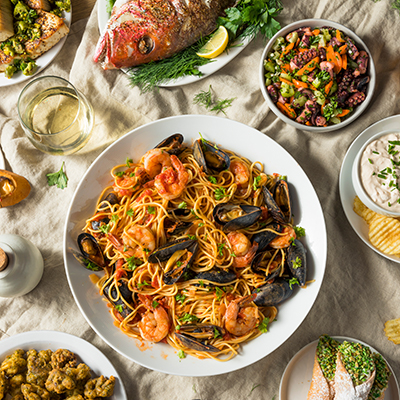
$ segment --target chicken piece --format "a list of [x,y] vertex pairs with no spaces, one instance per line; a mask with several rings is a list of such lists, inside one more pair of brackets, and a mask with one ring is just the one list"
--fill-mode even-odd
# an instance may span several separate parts
[[38,10],[52,11],[51,10],[51,6],[48,0],[24,0],[27,5],[31,8]]
[[0,42],[4,41],[14,35],[13,20],[13,11],[12,4],[10,0],[1,0],[0,3]]
[[38,11],[39,17],[34,21],[41,26],[41,34],[40,38],[30,40],[25,43],[25,47],[27,54],[30,58],[35,59],[47,51],[58,43],[62,38],[68,34],[69,29],[64,22],[63,19],[53,14],[49,13],[45,11]]
[[87,399],[95,399],[98,397],[108,397],[112,396],[115,384],[115,378],[112,376],[108,379],[101,375],[100,377],[90,380],[86,383],[85,388],[84,394]]
[[8,382],[6,377],[3,371],[1,372],[0,373],[0,400],[4,399],[8,389]]
[[17,374],[12,377],[8,380],[9,386],[9,394],[12,396],[12,400],[17,400],[19,395],[23,400],[23,397],[21,391],[21,385],[25,383],[26,383],[25,374]]
[[28,383],[35,384],[39,386],[44,387],[48,376],[52,368],[50,363],[52,354],[51,350],[43,350],[38,353],[36,350],[31,349],[27,353],[28,357],[27,362],[28,370],[26,378]]
[[55,392],[59,394],[66,392],[68,390],[74,389],[76,385],[74,379],[67,375],[63,370],[59,369],[53,369],[49,374],[45,384],[46,389],[50,392]]
[[5,375],[9,377],[13,376],[22,372],[26,369],[27,362],[24,357],[25,353],[23,350],[19,349],[15,351],[14,352],[14,353],[6,357],[6,358],[3,362],[0,367],[0,371],[4,371]]
[[76,365],[76,357],[74,353],[68,350],[64,349],[58,349],[52,354],[51,359],[51,364],[54,370],[55,369],[61,369],[67,367],[75,367]]
[[65,370],[66,374],[79,383],[86,383],[90,378],[91,380],[91,374],[90,369],[86,364],[82,363],[81,363],[75,368],[66,368]]
[[47,390],[37,385],[33,384],[22,384],[21,386],[21,390],[25,400],[49,400],[51,399],[50,394]]

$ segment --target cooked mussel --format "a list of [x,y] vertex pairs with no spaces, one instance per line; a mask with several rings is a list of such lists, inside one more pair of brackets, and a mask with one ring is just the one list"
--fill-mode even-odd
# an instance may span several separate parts
[[109,224],[110,220],[107,216],[102,216],[104,217],[98,220],[92,220],[91,222],[91,226],[93,230],[100,230],[101,226]]
[[165,271],[163,280],[166,285],[171,285],[178,281],[186,271],[188,271],[195,257],[199,245],[197,240],[187,240],[183,239],[170,242],[165,245],[158,248],[148,258],[149,262],[153,263],[167,261],[166,265],[164,267],[164,271]]
[[279,276],[281,272],[284,265],[280,257],[273,259],[273,253],[270,251],[265,251],[256,254],[252,261],[251,266],[252,271],[256,273],[264,276],[267,281],[275,278]]
[[116,194],[112,192],[110,192],[101,202],[98,207],[99,209],[103,209],[107,207],[110,203],[110,205],[114,205],[119,203],[119,200]]
[[258,245],[257,252],[261,252],[265,250],[269,244],[274,238],[278,236],[277,233],[281,233],[283,230],[283,226],[275,222],[272,223],[266,226],[266,229],[269,229],[258,233],[253,236],[253,243],[258,243]]
[[[128,280],[121,279],[117,281],[114,279],[110,279],[109,281],[103,289],[104,294],[108,300],[121,315],[124,319],[131,313],[134,307],[133,299],[134,293],[129,289],[128,284]],[[113,274],[115,271],[115,264],[113,267]],[[127,306],[130,305],[131,307]]]
[[264,187],[262,188],[265,204],[269,212],[274,220],[280,223],[285,224],[287,223],[285,215],[277,204],[272,194],[267,188],[266,186],[262,186]]
[[196,275],[195,275],[193,279],[197,279],[201,281],[203,281],[203,280],[212,282],[220,284],[227,284],[237,279],[237,278],[236,274],[230,271],[220,270],[211,270],[209,271],[201,272]]
[[230,163],[230,159],[228,154],[223,151],[219,149],[214,145],[207,141],[202,139],[198,139],[193,146],[193,156],[201,168],[202,166],[204,173],[210,174],[213,172],[220,172],[229,169]]
[[100,267],[105,267],[105,262],[103,254],[101,249],[95,238],[91,235],[87,233],[82,233],[77,237],[77,242],[80,250],[83,256],[93,263]]
[[289,267],[291,273],[298,281],[300,286],[304,286],[306,282],[307,267],[306,262],[306,251],[303,245],[299,240],[295,239],[292,244],[292,245],[287,248],[287,263]]
[[79,252],[71,248],[69,248],[69,250],[73,255],[78,262],[85,268],[92,271],[99,271],[103,269],[103,268],[97,265],[92,262],[87,258],[86,258]]
[[268,283],[256,289],[251,292],[256,294],[256,299],[255,297],[254,303],[259,306],[275,306],[287,299],[293,294],[293,290],[287,281],[281,278],[276,278],[273,283]]
[[243,205],[227,204],[223,203],[216,206],[213,211],[213,217],[216,222],[221,225],[224,232],[229,232],[238,230],[243,229],[252,225],[258,220],[263,210],[259,207],[247,205]]
[[183,221],[178,218],[181,216],[185,217],[191,214],[190,209],[183,209],[177,208],[169,211],[168,212],[169,217],[165,218],[164,223],[164,227],[166,234],[167,238],[170,238],[171,236],[180,235],[188,229],[194,224],[189,221]]
[[288,182],[280,178],[275,185],[273,191],[273,195],[275,202],[283,214],[285,218],[284,223],[290,223],[292,217],[291,204],[291,199]]
[[175,133],[158,144],[155,148],[166,148],[166,151],[171,155],[178,155],[182,150],[182,144],[184,140],[184,139],[183,135],[179,133]]
[[180,330],[175,332],[175,335],[184,346],[197,351],[214,352],[219,352],[220,350],[214,346],[210,345],[206,341],[225,334],[225,330],[218,326],[211,324],[196,323],[198,324],[189,324],[180,326]]

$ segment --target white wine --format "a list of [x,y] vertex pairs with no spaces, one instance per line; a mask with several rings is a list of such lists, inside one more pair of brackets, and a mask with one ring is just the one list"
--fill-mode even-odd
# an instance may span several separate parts
[[34,95],[26,105],[22,118],[27,129],[25,129],[31,142],[39,149],[47,153],[61,155],[71,154],[84,146],[89,139],[94,123],[93,111],[91,106],[82,94],[77,95],[77,91],[73,88],[61,86],[56,86],[44,90]]

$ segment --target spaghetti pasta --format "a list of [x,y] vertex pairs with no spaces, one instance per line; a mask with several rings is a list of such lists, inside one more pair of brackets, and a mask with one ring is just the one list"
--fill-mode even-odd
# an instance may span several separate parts
[[[86,221],[83,237],[90,242],[89,248],[80,246],[87,264],[101,266],[105,273],[97,283],[101,294],[108,300],[115,323],[126,334],[134,338],[167,343],[183,353],[197,357],[226,361],[237,355],[241,344],[257,337],[267,330],[268,323],[274,321],[277,315],[276,305],[292,294],[292,284],[298,269],[305,271],[305,260],[296,252],[291,266],[287,249],[297,237],[293,229],[289,194],[278,196],[278,187],[287,186],[279,174],[267,175],[260,162],[252,162],[229,151],[225,151],[201,138],[192,146],[184,146],[182,135],[176,134],[148,152],[136,164],[131,160],[112,169],[113,184],[101,192],[95,214]],[[280,285],[281,294],[266,294],[274,284]],[[273,202],[264,195],[267,191],[274,198]],[[275,241],[274,247],[268,246]]]

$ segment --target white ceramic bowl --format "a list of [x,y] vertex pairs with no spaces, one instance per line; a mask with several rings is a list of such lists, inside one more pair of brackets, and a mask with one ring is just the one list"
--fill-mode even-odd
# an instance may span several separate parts
[[[293,23],[286,26],[274,35],[270,40],[264,50],[261,59],[259,71],[260,83],[261,91],[271,110],[282,120],[298,129],[313,132],[327,132],[340,129],[354,121],[364,112],[371,100],[374,92],[376,80],[376,74],[375,67],[371,53],[364,42],[351,30],[340,24],[329,20],[321,19],[305,19]],[[338,124],[324,127],[308,126],[296,122],[282,113],[269,96],[265,84],[265,78],[264,61],[267,57],[267,54],[271,52],[272,47],[279,36],[286,37],[287,34],[299,28],[308,26],[314,28],[328,26],[338,29],[346,35],[353,39],[356,45],[359,50],[364,50],[369,54],[368,69],[368,74],[370,78],[367,88],[365,101],[358,105],[355,109],[351,116]]]
[[400,212],[390,211],[380,206],[374,202],[365,190],[361,180],[360,169],[360,163],[361,157],[364,151],[369,144],[377,139],[390,133],[400,133],[400,129],[398,132],[394,130],[386,130],[378,133],[374,135],[364,143],[364,144],[357,153],[356,157],[354,159],[352,169],[352,181],[354,189],[357,195],[362,202],[366,206],[373,211],[379,214],[391,217],[400,218]]

